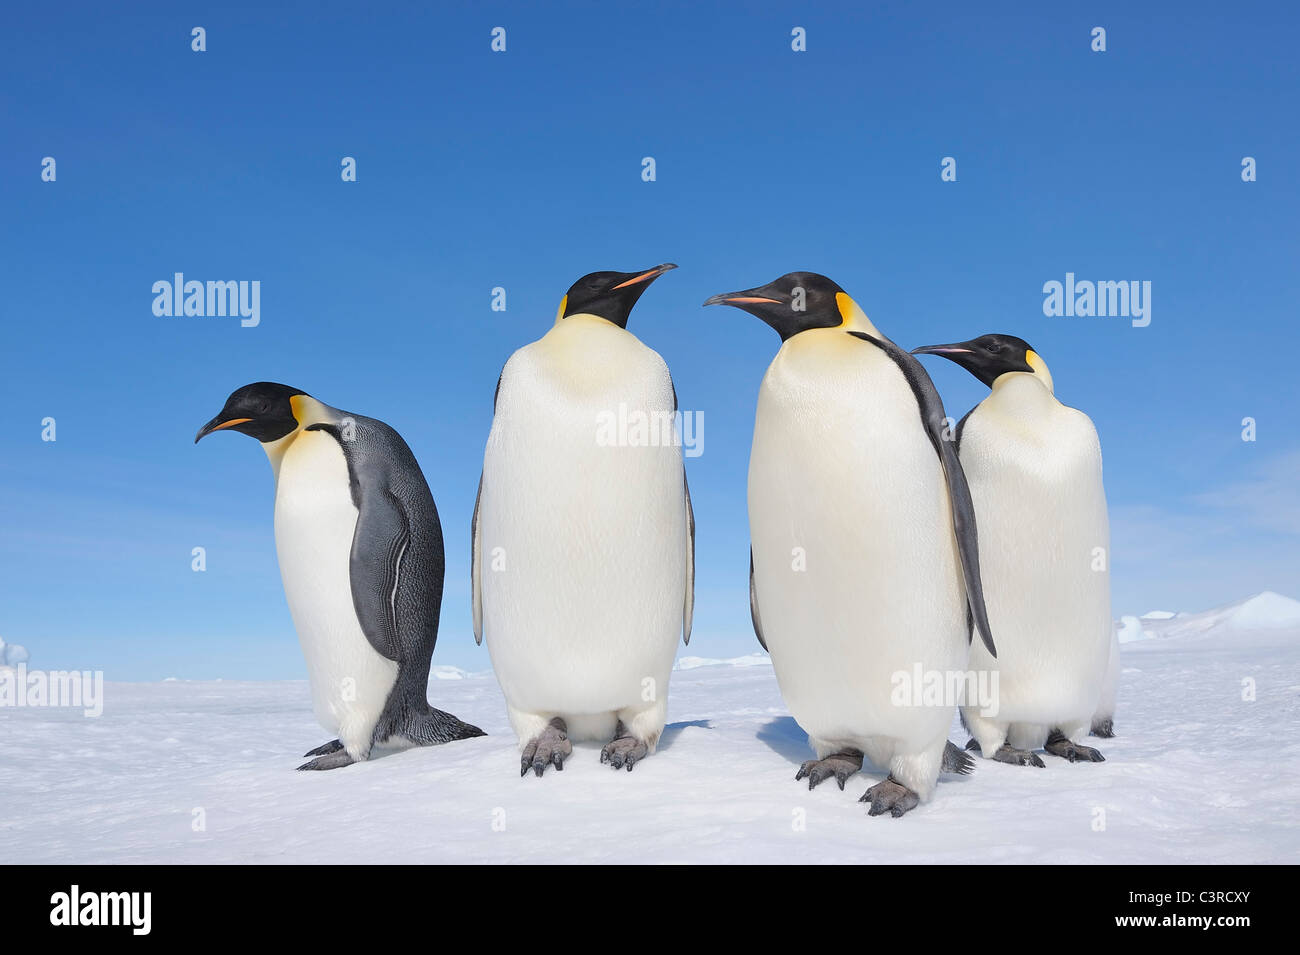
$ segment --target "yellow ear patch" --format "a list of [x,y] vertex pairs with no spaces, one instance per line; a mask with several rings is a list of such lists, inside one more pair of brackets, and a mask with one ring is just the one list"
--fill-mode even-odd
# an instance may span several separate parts
[[837,327],[846,331],[853,331],[864,332],[876,337],[883,337],[857,302],[845,292],[837,292],[835,298],[837,309],[841,317],[841,323]]
[[1045,361],[1031,349],[1026,351],[1025,362],[1031,367],[1036,378],[1042,382],[1049,391],[1054,393],[1054,384],[1052,376]]
[[555,321],[556,325],[563,318],[566,310],[567,302],[567,293],[562,299],[557,310]]
[[842,318],[841,327],[852,324],[855,313],[860,310],[854,301],[847,293],[841,292],[836,292],[836,299],[837,308]]
[[293,416],[300,424],[304,419],[307,409],[306,401],[308,400],[306,395],[292,395],[289,399]]

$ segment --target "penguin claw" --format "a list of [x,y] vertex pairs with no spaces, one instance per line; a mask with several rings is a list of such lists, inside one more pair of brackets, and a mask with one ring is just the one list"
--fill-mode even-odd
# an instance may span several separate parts
[[804,761],[795,777],[796,782],[808,777],[808,787],[810,791],[827,779],[834,777],[840,790],[844,791],[847,779],[862,769],[863,754],[854,750],[848,750],[825,757],[825,759]]
[[[647,744],[629,735],[620,735],[611,740],[602,750],[600,759],[601,763],[608,763],[614,770],[625,769],[630,773],[637,761],[648,755],[648,748]],[[617,731],[623,731],[621,722]]]
[[1050,738],[1044,748],[1048,753],[1066,759],[1072,763],[1081,761],[1088,762],[1101,762],[1105,761],[1104,757],[1097,749],[1076,744],[1065,738]]
[[302,755],[306,757],[322,756],[337,752],[344,748],[340,740],[335,739],[311,750]]
[[1114,725],[1112,719],[1105,719],[1092,722],[1090,729],[1090,735],[1096,736],[1100,738],[1114,738]]
[[917,806],[920,800],[918,794],[899,783],[890,776],[883,781],[869,788],[858,801],[871,803],[868,816],[876,816],[889,812],[894,818],[898,818]]
[[1045,768],[1045,764],[1037,754],[1028,750],[1016,749],[1004,743],[992,756],[993,760],[1013,765],[1026,766],[1033,766],[1039,768]]
[[572,745],[567,736],[567,727],[563,719],[556,716],[541,733],[526,744],[521,754],[521,778],[526,776],[531,767],[537,777],[542,777],[548,765],[553,765],[559,771],[563,771],[563,762],[572,752]]
[[1093,748],[1074,743],[1058,730],[1054,729],[1049,735],[1044,748],[1046,752],[1068,760],[1072,763],[1078,761],[1101,762],[1105,760],[1100,752]]
[[297,771],[321,771],[339,768],[350,765],[355,761],[340,745],[339,750],[318,757],[297,767]]

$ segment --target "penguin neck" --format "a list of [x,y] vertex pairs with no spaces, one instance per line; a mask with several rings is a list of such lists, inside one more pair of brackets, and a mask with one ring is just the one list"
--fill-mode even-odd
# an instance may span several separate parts
[[590,313],[574,313],[565,317],[560,313],[557,317],[551,331],[563,328],[579,328],[596,327],[615,328],[626,331],[623,327],[600,316]]
[[1026,362],[1034,371],[1034,377],[1038,380],[1047,388],[1048,392],[1054,395],[1054,382],[1049,369],[1045,362],[1036,352],[1031,349],[1026,353]]
[[274,441],[263,442],[261,446],[266,453],[273,471],[274,477],[278,484],[281,463],[287,450],[302,432],[301,423],[296,429],[283,437]]
[[884,338],[862,309],[847,293],[839,292],[836,296],[836,303],[843,321],[835,330],[844,332],[853,331],[866,333],[876,338]]
[[341,412],[307,395],[295,395],[290,400],[294,416],[298,423],[297,427],[286,435],[276,440],[262,443],[262,448],[266,453],[276,480],[278,482],[281,464],[286,453],[292,445],[310,425],[321,423],[336,423],[341,416]]
[[1000,375],[993,381],[991,388],[994,396],[1001,392],[1010,395],[1034,396],[1038,390],[1027,382],[1033,382],[1049,396],[1054,397],[1054,384],[1052,376],[1044,360],[1034,350],[1028,350],[1025,360],[1033,372],[1007,372]]
[[1009,372],[999,376],[993,383],[988,401],[993,405],[1008,409],[1013,408],[1023,409],[1057,404],[1051,385],[1050,377],[1044,379],[1039,373],[1019,372]]
[[[600,353],[610,348],[617,348],[624,340],[635,340],[634,336],[625,329],[599,316],[588,313],[574,313],[562,319],[547,332],[538,342],[544,351],[563,362],[576,362],[579,366],[594,359],[593,352]],[[578,367],[573,370],[581,374],[582,368]]]
[[877,339],[888,340],[874,325],[857,303],[845,293],[841,292],[835,295],[841,321],[838,325],[826,325],[808,328],[785,339],[776,357],[794,353],[805,354],[807,349],[818,349],[822,354],[839,353],[859,355],[862,342],[845,333],[852,331],[866,333]]

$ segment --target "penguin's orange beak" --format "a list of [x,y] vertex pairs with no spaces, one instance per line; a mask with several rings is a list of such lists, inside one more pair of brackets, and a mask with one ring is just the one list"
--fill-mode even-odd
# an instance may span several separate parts
[[945,356],[953,354],[968,354],[972,353],[972,349],[956,344],[945,344],[919,347],[911,350],[911,354],[932,354]]
[[195,438],[195,444],[205,436],[213,432],[229,428],[253,420],[246,417],[229,419],[221,422],[219,415],[198,431]]
[[666,272],[677,267],[674,263],[664,263],[633,277],[628,279],[617,285],[613,286],[612,290],[616,290],[652,280]]
[[765,297],[723,294],[714,296],[705,302],[705,306],[722,304],[731,305],[754,304],[781,304],[778,300]]

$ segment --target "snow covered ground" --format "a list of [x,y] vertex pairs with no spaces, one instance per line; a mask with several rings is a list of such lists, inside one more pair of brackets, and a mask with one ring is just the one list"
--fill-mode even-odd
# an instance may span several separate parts
[[[1214,612],[1138,617],[1124,645],[1116,739],[1092,741],[1108,758],[1101,764],[1073,764],[1048,756],[1046,770],[979,762],[974,776],[943,778],[933,800],[901,819],[868,817],[857,797],[882,775],[865,771],[841,793],[830,781],[811,793],[793,777],[808,753],[805,735],[787,714],[764,656],[715,663],[684,657],[671,685],[670,723],[659,751],[629,774],[598,764],[598,745],[580,744],[564,772],[519,778],[517,751],[493,677],[438,667],[430,686],[433,702],[488,730],[490,737],[400,753],[329,773],[295,773],[302,752],[326,740],[312,718],[306,683],[178,682],[105,685],[105,713],[96,720],[66,709],[0,708],[0,860],[5,862],[174,863],[595,862],[1055,862],[1294,863],[1300,851],[1300,603],[1265,593]],[[1255,700],[1243,699],[1245,681],[1253,681]]]

